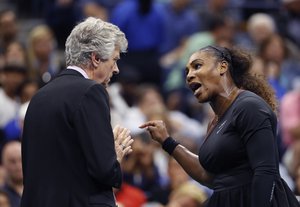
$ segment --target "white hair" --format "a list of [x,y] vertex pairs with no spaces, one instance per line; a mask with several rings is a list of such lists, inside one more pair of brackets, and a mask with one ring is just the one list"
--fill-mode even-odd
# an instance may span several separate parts
[[274,32],[276,31],[276,27],[275,23],[273,19],[270,15],[263,13],[255,13],[249,18],[248,23],[248,31],[252,31],[257,27],[262,26],[264,27],[273,33]]
[[74,28],[68,37],[66,41],[65,48],[66,62],[67,66],[74,65],[80,66],[81,65],[87,65],[91,61],[90,56],[92,52],[93,52],[99,55],[101,60],[107,60],[112,54],[116,47],[120,49],[120,52],[126,52],[128,44],[127,40],[124,33],[115,25],[112,24],[93,17],[90,17],[85,20],[74,27]]

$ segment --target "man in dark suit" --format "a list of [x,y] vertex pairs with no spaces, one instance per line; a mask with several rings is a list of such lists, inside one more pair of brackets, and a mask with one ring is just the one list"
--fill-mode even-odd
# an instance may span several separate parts
[[[66,62],[68,67],[58,75],[55,79],[39,90],[30,102],[25,119],[22,144],[22,159],[24,178],[24,190],[21,203],[21,207],[61,207],[116,206],[113,189],[121,187],[122,177],[120,163],[124,155],[130,152],[132,140],[127,129],[118,126],[113,132],[110,121],[109,97],[105,88],[113,74],[120,72],[116,63],[120,56],[120,52],[126,51],[127,41],[123,32],[116,26],[95,18],[89,17],[74,28],[66,41]],[[101,70],[100,85],[93,80],[95,70]]]

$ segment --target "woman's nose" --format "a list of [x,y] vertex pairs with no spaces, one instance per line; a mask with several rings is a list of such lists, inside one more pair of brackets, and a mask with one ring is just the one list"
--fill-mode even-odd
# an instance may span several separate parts
[[190,72],[187,72],[186,77],[186,81],[189,82],[194,78],[194,75],[192,71],[188,71]]

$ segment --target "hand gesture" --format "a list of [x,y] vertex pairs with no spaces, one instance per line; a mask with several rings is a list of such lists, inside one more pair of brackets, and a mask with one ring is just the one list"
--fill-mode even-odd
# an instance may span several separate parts
[[132,144],[134,140],[132,139],[130,135],[130,131],[126,128],[125,128],[118,125],[115,127],[114,127],[113,131],[115,143],[115,149],[117,156],[117,160],[118,160],[120,164],[124,156],[132,152],[131,144]]
[[155,121],[150,121],[145,123],[138,127],[141,128],[145,128],[150,132],[152,139],[153,139],[162,144],[169,136],[168,131],[167,131],[165,123],[161,120],[153,120]]

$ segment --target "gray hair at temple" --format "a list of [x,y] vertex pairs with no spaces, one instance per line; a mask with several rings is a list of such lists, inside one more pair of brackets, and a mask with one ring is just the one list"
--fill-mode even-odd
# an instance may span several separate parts
[[87,19],[75,26],[71,33],[68,37],[65,45],[66,65],[68,66],[72,65],[81,66],[89,64],[91,60],[90,57],[91,53],[93,52],[99,55],[101,60],[105,61],[111,56],[115,48],[119,48],[121,52],[126,52],[128,44],[127,40],[124,33],[115,25],[112,24],[93,17],[86,18]]

